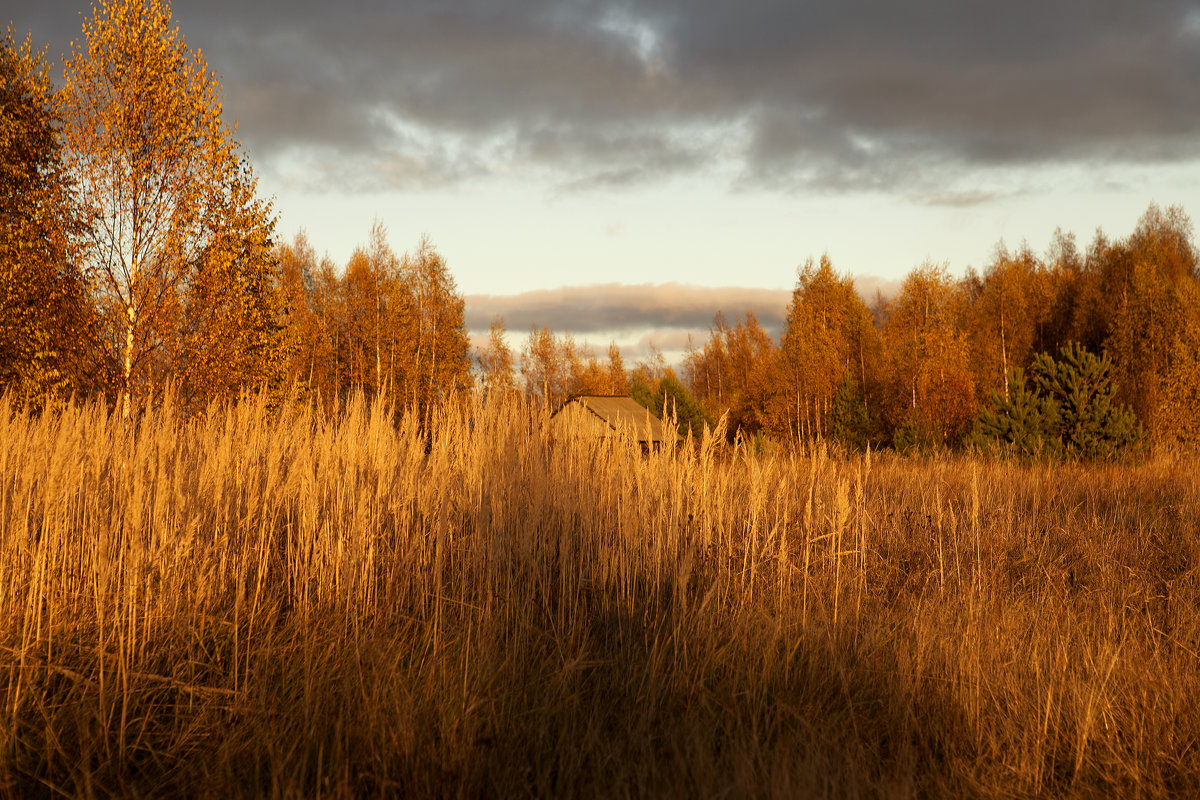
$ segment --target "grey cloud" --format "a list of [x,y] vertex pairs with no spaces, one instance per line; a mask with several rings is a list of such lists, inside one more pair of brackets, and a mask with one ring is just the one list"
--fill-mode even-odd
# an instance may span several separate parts
[[639,338],[630,351],[640,357],[650,354],[656,349],[665,353],[684,352],[691,345],[698,347],[702,346],[705,336],[696,336],[690,332],[671,329],[650,331]]
[[[253,157],[273,168],[304,153],[328,165],[318,179],[349,187],[418,185],[463,180],[496,171],[540,175],[565,188],[638,181],[725,165],[739,185],[796,189],[900,189],[918,196],[961,202],[970,197],[945,185],[972,167],[1030,167],[1053,161],[1167,162],[1200,155],[1200,16],[1189,2],[1130,3],[1125,0],[996,3],[977,0],[822,0],[803,4],[778,0],[640,0],[369,2],[177,0],[174,11],[189,42],[203,48],[225,82],[228,113],[241,119],[240,132]],[[0,13],[58,52],[78,33],[83,0],[1,1]]]
[[763,326],[777,334],[782,328],[785,311],[790,298],[790,290],[734,287],[712,288],[669,283],[637,285],[611,284],[564,287],[512,295],[470,295],[466,297],[466,325],[472,331],[486,330],[494,318],[502,317],[509,332],[520,333],[545,325],[559,332],[570,332],[580,338],[597,333],[642,333],[648,329],[686,331],[704,335],[718,310],[731,318],[749,310],[754,312]]
[[932,206],[967,207],[980,205],[988,202],[996,197],[998,193],[993,191],[969,190],[965,191],[942,191],[922,195],[916,198],[920,203]]
[[[466,297],[466,326],[473,332],[484,333],[497,317],[503,318],[508,333],[523,335],[534,327],[546,326],[560,333],[570,332],[581,340],[595,334],[645,337],[648,332],[671,332],[673,345],[682,347],[688,333],[703,341],[718,311],[731,320],[749,311],[753,312],[762,326],[776,336],[782,331],[792,290],[745,287],[708,287],[675,283],[631,285],[611,283],[537,290],[511,295],[470,295]],[[867,304],[874,301],[877,292],[887,298],[899,292],[901,281],[868,276],[854,276],[856,289]]]
[[[748,311],[753,312],[762,326],[775,338],[781,336],[791,295],[791,290],[742,287],[705,287],[672,283],[639,285],[613,284],[563,287],[511,295],[467,295],[466,300],[466,323],[475,351],[487,344],[489,327],[496,317],[503,318],[511,347],[518,351],[532,327],[548,326],[558,334],[570,333],[579,345],[590,347],[594,354],[603,359],[608,341],[617,341],[628,365],[651,355],[655,348],[664,353],[669,363],[678,364],[690,344],[700,348],[707,339],[715,315],[720,310],[731,322]],[[889,299],[899,292],[902,281],[855,275],[855,288],[869,305],[875,301],[877,294]]]

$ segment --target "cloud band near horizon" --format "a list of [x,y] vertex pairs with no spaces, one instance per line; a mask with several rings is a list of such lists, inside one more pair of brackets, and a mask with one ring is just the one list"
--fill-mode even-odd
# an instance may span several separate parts
[[[675,283],[633,285],[612,283],[531,291],[512,295],[466,295],[465,323],[479,345],[493,320],[501,317],[511,340],[521,341],[532,328],[548,327],[560,334],[571,333],[580,343],[587,342],[601,352],[611,339],[632,348],[633,357],[643,356],[652,345],[667,352],[686,349],[689,334],[697,348],[706,341],[716,313],[723,313],[732,324],[748,311],[754,313],[761,325],[774,337],[781,335],[792,290],[739,287],[706,287]],[[859,276],[854,282],[864,300],[871,303],[877,290],[888,298],[898,290],[899,282]]]

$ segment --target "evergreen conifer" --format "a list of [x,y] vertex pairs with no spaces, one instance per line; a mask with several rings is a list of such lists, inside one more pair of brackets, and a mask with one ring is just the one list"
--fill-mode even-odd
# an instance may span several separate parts
[[1020,371],[1010,373],[1010,397],[995,392],[990,407],[981,409],[971,435],[972,443],[982,448],[1000,445],[1015,454],[1026,457],[1059,456],[1092,460],[1109,460],[1140,444],[1143,434],[1132,410],[1115,402],[1116,388],[1109,374],[1112,363],[1106,355],[1098,356],[1076,343],[1069,343],[1060,349],[1058,359],[1044,352],[1035,357],[1028,382]]

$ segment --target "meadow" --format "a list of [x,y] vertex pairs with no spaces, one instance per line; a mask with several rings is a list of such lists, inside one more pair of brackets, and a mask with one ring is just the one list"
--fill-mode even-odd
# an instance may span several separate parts
[[1028,465],[954,455],[918,458],[811,450],[762,454],[707,438],[645,455],[625,441],[573,437],[518,401],[445,406],[426,427],[382,404],[356,400],[337,415],[298,405],[279,412],[252,398],[186,419],[167,399],[130,426],[97,400],[38,415],[0,404],[0,796],[127,797],[579,796],[584,797],[1200,797],[1200,462],[1163,452],[1123,465]]

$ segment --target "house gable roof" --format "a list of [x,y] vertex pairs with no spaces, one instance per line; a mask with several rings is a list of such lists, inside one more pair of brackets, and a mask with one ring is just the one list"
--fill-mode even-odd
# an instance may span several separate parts
[[678,433],[672,436],[667,426],[644,407],[628,396],[580,395],[568,399],[555,413],[555,418],[572,406],[577,406],[604,423],[613,432],[633,431],[638,441],[644,443],[659,443],[671,438],[678,438]]

